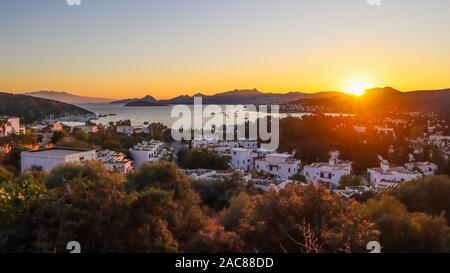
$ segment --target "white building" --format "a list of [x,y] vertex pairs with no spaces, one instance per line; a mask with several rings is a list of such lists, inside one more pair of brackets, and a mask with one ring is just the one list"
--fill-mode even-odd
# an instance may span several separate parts
[[367,127],[363,125],[357,125],[353,126],[354,131],[358,133],[366,133],[367,129]]
[[405,168],[409,170],[410,171],[417,171],[419,170],[423,175],[428,176],[437,174],[438,170],[438,166],[436,164],[429,162],[411,162],[405,164]]
[[133,169],[133,163],[131,160],[127,159],[125,154],[109,150],[102,150],[97,152],[97,160],[104,164],[109,171],[112,172],[117,172],[125,174],[131,172]]
[[133,158],[135,167],[138,168],[144,164],[148,162],[158,161],[165,152],[164,143],[156,140],[149,141],[144,141],[136,145],[129,150]]
[[248,183],[248,185],[250,185],[265,192],[268,192],[272,190],[278,191],[284,188],[288,185],[292,183],[296,184],[300,184],[298,182],[286,179],[251,179]]
[[133,133],[136,134],[147,134],[151,131],[150,130],[148,126],[137,126],[133,127]]
[[239,146],[243,148],[255,150],[258,148],[258,144],[257,140],[251,139],[240,139],[239,142]]
[[116,127],[116,132],[126,134],[130,136],[134,133],[134,128],[132,126],[124,125],[119,125],[117,126]]
[[46,171],[50,171],[52,169],[56,166],[66,163],[71,162],[79,162],[87,160],[96,160],[96,154],[95,150],[82,149],[72,148],[51,148],[49,149],[45,149],[33,151],[27,151],[21,153],[21,164],[22,172],[29,170],[33,167],[39,167]]
[[231,151],[231,165],[234,169],[238,169],[244,172],[249,172],[253,170],[253,157],[254,157],[253,153],[251,149],[239,148],[233,148]]
[[211,145],[217,144],[219,142],[214,138],[208,138],[202,137],[200,138],[195,138],[191,141],[191,145],[193,149],[206,149]]
[[348,187],[344,187],[346,188],[343,190],[334,190],[334,192],[346,198],[350,198],[354,196],[355,195],[361,195],[367,192],[370,192],[371,190],[369,187],[365,186],[352,186]]
[[[224,179],[232,177],[236,172],[237,171],[221,171],[202,169],[195,169],[193,170],[181,170],[189,177],[194,180],[202,180],[210,182],[223,180]],[[237,172],[238,172],[242,179],[244,183],[246,183],[251,180],[252,176],[252,175],[248,173],[244,173],[238,170]]]
[[393,128],[386,127],[380,126],[375,126],[375,128],[374,128],[377,132],[379,134],[394,134],[395,132]]
[[339,155],[340,155],[338,151],[332,151],[330,154],[330,159],[328,163],[314,163],[310,165],[304,166],[303,173],[307,180],[307,181],[316,183],[321,182],[326,183],[332,188],[338,187],[341,177],[347,175],[351,175],[352,171],[352,162],[348,161],[344,161],[339,159]]
[[288,179],[299,172],[300,172],[301,168],[301,162],[293,158],[293,155],[289,154],[271,153],[273,154],[267,154],[264,159],[259,159],[255,160],[255,169],[258,171],[269,174],[275,177],[284,179]]
[[191,143],[191,147],[194,149],[207,149],[211,151],[215,151],[222,154],[227,155],[231,155],[231,150],[235,148],[238,148],[238,143],[235,141],[221,140],[217,140],[214,138],[202,137],[204,138],[194,138]]
[[98,126],[96,125],[83,125],[85,126],[81,126],[81,130],[87,133],[95,133],[99,131]]
[[0,117],[0,137],[4,137],[13,134],[19,135],[21,131],[20,124],[20,119],[16,117]]
[[401,167],[391,167],[388,161],[384,160],[381,160],[379,168],[371,168],[367,170],[369,177],[370,182],[373,187],[378,191],[380,191],[393,186],[391,184],[396,184],[403,181],[408,181],[417,179],[423,176],[419,172],[415,171],[411,171],[405,168]]

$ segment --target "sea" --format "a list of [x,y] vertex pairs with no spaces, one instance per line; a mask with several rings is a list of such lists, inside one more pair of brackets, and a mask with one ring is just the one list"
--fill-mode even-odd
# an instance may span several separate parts
[[[173,106],[162,106],[134,107],[126,106],[123,104],[103,104],[89,103],[87,104],[78,104],[76,105],[94,113],[99,118],[92,120],[92,121],[98,124],[108,125],[110,122],[114,122],[122,120],[130,120],[133,127],[159,122],[169,127],[181,117],[172,115]],[[250,110],[245,105],[243,110],[246,116],[246,120],[253,122],[258,119],[258,112]],[[281,113],[271,115],[279,118],[294,117],[302,117],[311,113]],[[204,122],[208,121],[208,118],[202,118],[203,116],[202,111],[194,111],[194,105],[187,106],[190,110],[192,118],[201,118]],[[225,105],[220,105],[222,110],[221,114],[228,117],[234,115],[235,111],[229,111]],[[62,122],[65,124],[71,126],[80,125],[85,124],[80,122]],[[205,105],[204,104],[203,109],[209,106]]]

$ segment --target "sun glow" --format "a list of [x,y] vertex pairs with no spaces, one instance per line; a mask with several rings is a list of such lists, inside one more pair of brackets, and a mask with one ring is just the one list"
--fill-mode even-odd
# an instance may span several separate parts
[[345,87],[344,92],[350,94],[358,96],[360,96],[364,94],[366,90],[374,87],[374,85],[368,81],[364,79],[359,78],[352,81]]

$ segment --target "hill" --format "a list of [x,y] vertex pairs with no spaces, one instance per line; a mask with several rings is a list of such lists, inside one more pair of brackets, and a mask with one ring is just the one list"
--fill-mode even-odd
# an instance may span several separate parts
[[319,107],[323,111],[340,112],[344,112],[360,114],[369,113],[385,113],[391,111],[432,111],[444,113],[450,113],[450,89],[436,90],[426,90],[402,92],[391,87],[386,87],[382,88],[375,88],[366,90],[365,94],[360,97],[342,93],[337,93],[330,97],[318,98],[303,98],[290,103]]
[[109,103],[114,100],[111,99],[92,97],[74,95],[66,92],[44,91],[38,91],[36,92],[24,93],[24,95],[26,95],[41,98],[54,100],[71,104],[97,103]]
[[129,99],[112,102],[113,103],[124,103],[128,106],[156,106],[163,105],[186,104],[193,104],[195,96],[201,96],[204,104],[277,104],[284,103],[303,98],[320,98],[334,95],[336,92],[304,93],[300,92],[280,93],[265,93],[255,89],[245,89],[243,90],[236,90],[224,92],[213,95],[209,95],[197,94],[192,96],[184,95],[176,97],[172,99],[164,100],[155,100],[152,96],[147,96],[141,99]]
[[69,104],[53,100],[39,98],[31,96],[4,93],[0,93],[0,116],[15,116],[21,118],[25,123],[29,123],[42,120],[51,117],[58,118],[74,116],[81,117],[87,117],[94,116],[93,113],[82,108]]

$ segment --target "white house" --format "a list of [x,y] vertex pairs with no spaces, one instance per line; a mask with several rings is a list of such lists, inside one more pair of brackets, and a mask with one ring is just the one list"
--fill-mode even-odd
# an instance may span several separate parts
[[437,174],[438,170],[438,166],[436,164],[429,162],[411,162],[405,164],[405,168],[411,171],[420,171],[423,175],[428,176]]
[[370,182],[373,187],[378,191],[383,190],[392,186],[392,184],[396,184],[403,181],[408,181],[417,179],[423,176],[419,172],[415,171],[411,171],[403,167],[391,167],[388,161],[384,160],[381,160],[379,168],[371,168],[367,170],[369,177]]
[[258,171],[269,174],[275,177],[284,179],[288,179],[301,170],[301,162],[293,158],[293,155],[289,154],[271,153],[273,154],[267,154],[264,159],[259,159],[255,160],[255,169]]
[[134,133],[134,128],[132,126],[124,125],[119,125],[117,126],[116,127],[116,132],[126,134],[130,136]]
[[104,164],[109,171],[112,172],[119,172],[125,174],[131,172],[133,169],[133,163],[131,160],[127,159],[125,154],[109,150],[102,150],[97,152],[97,160]]
[[240,139],[239,142],[239,146],[243,148],[255,150],[258,148],[258,144],[257,140],[251,139]]
[[318,182],[322,182],[326,183],[332,188],[338,187],[341,177],[347,175],[351,175],[352,171],[352,161],[344,161],[339,159],[339,155],[340,155],[338,151],[332,151],[330,154],[330,159],[328,163],[314,163],[310,165],[304,166],[303,173],[307,180],[308,181],[316,183]]
[[209,145],[213,145],[219,142],[214,138],[206,138],[202,137],[200,138],[194,138],[191,142],[191,144],[192,148],[205,149],[209,147]]
[[394,134],[395,132],[393,128],[386,127],[380,126],[375,126],[375,130],[376,130],[378,134]]
[[135,167],[138,168],[144,164],[145,163],[159,160],[164,150],[164,143],[159,141],[153,140],[149,141],[143,141],[143,142],[136,145],[132,148],[131,147],[130,152],[133,158]]
[[80,162],[86,160],[96,160],[96,154],[95,150],[82,149],[72,148],[48,148],[50,149],[45,149],[33,151],[26,151],[21,153],[21,166],[22,172],[29,170],[33,167],[39,167],[46,171],[50,171],[52,169],[56,166],[66,163],[71,162]]
[[231,164],[234,169],[238,169],[244,172],[248,172],[253,170],[253,153],[251,149],[241,148],[233,148],[231,151]]
[[238,170],[238,171],[223,171],[225,172],[220,171],[203,169],[196,169],[192,170],[181,170],[189,177],[194,180],[202,180],[210,182],[215,181],[223,180],[223,179],[232,177],[236,172],[240,174],[242,179],[244,183],[246,183],[251,180],[252,176],[252,175],[248,173],[244,173]]
[[3,137],[8,136],[12,134],[16,134],[16,135],[20,134],[21,130],[20,125],[20,119],[16,117],[0,117],[0,137]]
[[358,133],[362,133],[361,134],[366,132],[367,131],[367,127],[363,125],[357,125],[353,126],[354,131]]
[[286,179],[250,179],[247,184],[252,186],[265,192],[268,192],[272,190],[278,191],[284,188],[288,185],[292,183],[295,184],[299,184],[298,182]]

